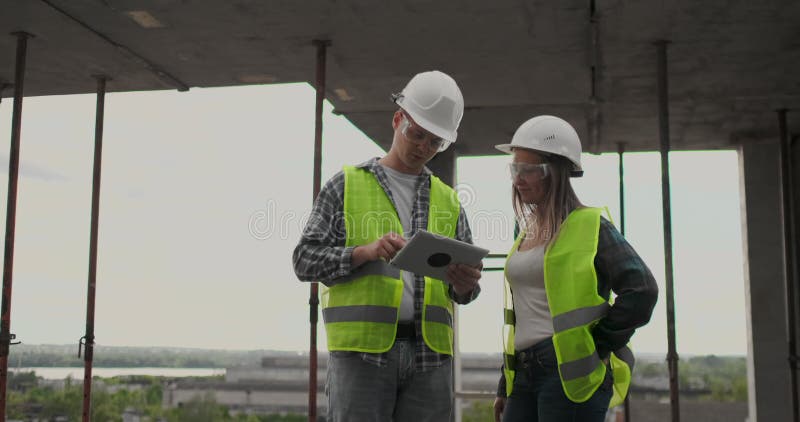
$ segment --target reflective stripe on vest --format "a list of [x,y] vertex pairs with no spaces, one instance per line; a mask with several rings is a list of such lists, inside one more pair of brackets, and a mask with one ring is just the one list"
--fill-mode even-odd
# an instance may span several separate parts
[[614,380],[613,390],[613,394],[610,402],[609,407],[613,407],[623,403],[628,393],[632,377],[632,372],[634,367],[635,361],[633,353],[629,346],[625,346],[615,351],[610,355],[610,363]]
[[596,306],[594,306],[572,310],[552,318],[553,327],[555,334],[569,329],[578,327],[589,324],[603,317],[607,312],[610,307],[609,303],[604,302]]
[[401,272],[398,268],[393,266],[382,260],[377,260],[366,263],[346,276],[336,279],[337,283],[349,282],[368,275],[378,275],[398,279],[401,277]]
[[[600,208],[582,208],[572,212],[562,224],[558,236],[546,249],[544,260],[545,286],[554,329],[553,342],[558,362],[562,386],[568,398],[575,402],[583,402],[590,398],[603,381],[606,369],[596,352],[591,330],[598,320],[605,316],[610,306],[606,300],[597,293],[597,278],[594,266],[600,223]],[[623,400],[630,383],[630,374],[633,364],[633,355],[628,347],[612,352],[610,361],[614,378],[614,396],[609,406],[614,406]],[[513,303],[510,299],[510,286],[506,279],[506,290],[504,319],[507,324],[505,350],[507,394],[511,393],[513,387],[514,367],[513,326],[514,322]],[[523,232],[516,241],[509,256],[517,249],[524,236]]]
[[[402,272],[381,260],[367,263],[346,276],[336,280],[336,284],[328,288],[322,287],[321,301],[323,318],[325,322],[329,351],[341,350],[380,353],[389,350],[394,343],[399,309],[403,291]],[[344,200],[344,216],[346,232],[346,246],[359,246],[373,242],[389,232],[405,233],[393,204],[373,174],[367,170],[346,166],[344,170],[345,179]],[[452,303],[449,298],[447,285],[439,280],[426,278],[422,316],[422,336],[427,345],[436,352],[452,354]],[[430,176],[431,187],[428,231],[454,238],[460,208],[455,192],[435,177]]]
[[394,307],[369,305],[355,305],[351,306],[341,306],[323,309],[323,317],[326,323],[348,322],[357,321],[373,322],[378,323],[395,323],[397,316],[397,311]]

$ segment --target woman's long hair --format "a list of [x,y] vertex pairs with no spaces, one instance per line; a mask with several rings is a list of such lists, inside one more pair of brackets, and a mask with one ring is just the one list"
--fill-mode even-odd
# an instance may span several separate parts
[[549,155],[536,151],[539,154],[543,156],[548,164],[548,175],[543,181],[546,187],[545,195],[540,204],[530,204],[523,202],[521,196],[512,183],[512,203],[520,229],[526,232],[526,239],[536,245],[550,242],[556,235],[562,223],[571,211],[584,205],[580,202],[571,185],[570,178],[570,171],[573,164],[567,159],[557,155]]

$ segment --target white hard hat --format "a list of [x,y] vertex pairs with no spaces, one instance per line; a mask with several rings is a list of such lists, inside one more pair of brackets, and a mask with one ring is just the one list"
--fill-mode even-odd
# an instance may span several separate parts
[[409,114],[412,119],[420,126],[435,135],[447,141],[455,142],[457,135],[457,130],[463,115],[464,107],[464,102],[462,94],[454,79],[441,71],[428,71],[415,75],[408,83],[401,93],[392,95],[394,102]]
[[541,115],[530,119],[522,124],[515,133],[510,144],[502,144],[494,146],[499,150],[506,153],[511,153],[513,148],[521,148],[539,151],[564,157],[573,163],[570,176],[579,178],[583,173],[581,165],[581,155],[582,149],[579,137],[574,128],[566,121],[558,117],[547,115]]

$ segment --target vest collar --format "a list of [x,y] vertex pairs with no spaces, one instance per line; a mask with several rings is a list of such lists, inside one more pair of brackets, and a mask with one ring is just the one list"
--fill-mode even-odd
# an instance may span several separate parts
[[[379,169],[381,166],[378,161],[379,161],[380,157],[374,157],[369,160],[363,162],[354,166],[357,168],[362,168],[368,170],[374,174],[379,174],[376,172],[383,172],[382,168]],[[421,176],[428,176],[432,174],[432,172],[426,165],[422,171]]]

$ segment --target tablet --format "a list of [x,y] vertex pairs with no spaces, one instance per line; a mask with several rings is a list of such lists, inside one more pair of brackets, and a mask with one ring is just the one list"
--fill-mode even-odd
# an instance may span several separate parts
[[420,230],[412,236],[405,246],[400,250],[389,263],[403,270],[445,281],[446,267],[452,263],[459,263],[471,265],[478,265],[489,252],[489,250],[461,241]]

